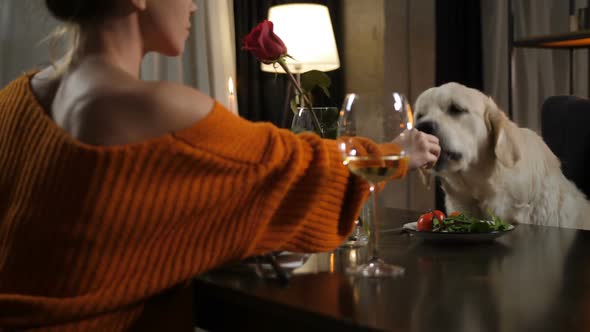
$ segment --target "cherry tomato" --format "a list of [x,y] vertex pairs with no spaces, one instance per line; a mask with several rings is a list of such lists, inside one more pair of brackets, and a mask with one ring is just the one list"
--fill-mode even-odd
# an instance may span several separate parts
[[451,213],[450,212],[449,217],[452,217],[459,216],[461,213],[457,211],[455,211]]
[[446,217],[444,213],[442,211],[438,210],[435,210],[432,212],[434,217],[440,222],[444,221],[444,220]]
[[433,218],[434,216],[432,212],[428,212],[420,216],[417,222],[417,230],[420,231],[432,231],[433,225]]

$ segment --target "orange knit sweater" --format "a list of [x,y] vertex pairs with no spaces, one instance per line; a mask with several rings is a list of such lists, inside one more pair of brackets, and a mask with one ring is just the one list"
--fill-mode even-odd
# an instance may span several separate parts
[[367,188],[342,165],[335,141],[323,140],[312,134],[297,135],[264,123],[251,123],[232,114],[217,104],[206,118],[186,129],[139,143],[117,146],[91,146],[76,141],[53,122],[32,94],[29,75],[24,75],[0,91],[0,330],[71,331],[123,331],[137,327],[149,312],[151,316],[179,310],[162,294],[211,268],[252,255],[277,250],[317,252],[330,250],[338,246],[351,229]]

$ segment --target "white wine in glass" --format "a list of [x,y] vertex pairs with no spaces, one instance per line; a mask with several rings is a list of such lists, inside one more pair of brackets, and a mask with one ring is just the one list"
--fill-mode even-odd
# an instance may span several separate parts
[[406,157],[402,155],[385,155],[387,156],[377,157],[363,156],[359,157],[355,156],[346,157],[344,161],[345,165],[347,165],[351,172],[365,179],[369,183],[374,185],[392,178],[396,174],[407,164]]
[[[403,267],[385,263],[379,256],[378,250],[379,246],[378,192],[384,182],[389,180],[402,178],[406,174],[408,165],[408,158],[406,151],[412,143],[410,139],[411,135],[404,137],[413,126],[413,119],[410,106],[406,99],[402,94],[394,92],[383,98],[376,95],[350,93],[346,96],[340,114],[338,126],[338,140],[344,163],[352,173],[364,179],[370,185],[371,191],[370,199],[372,204],[368,220],[369,228],[368,254],[370,255],[367,263],[349,268],[348,273],[365,277],[392,277],[401,275],[405,272]],[[403,146],[397,142],[404,142]]]

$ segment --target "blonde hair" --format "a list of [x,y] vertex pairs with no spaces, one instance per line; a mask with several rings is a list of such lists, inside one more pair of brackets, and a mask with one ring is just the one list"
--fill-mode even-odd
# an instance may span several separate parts
[[80,43],[80,25],[73,23],[64,23],[52,31],[44,40],[44,41],[49,43],[51,64],[55,71],[57,76],[61,75],[67,70],[74,60],[76,50]]

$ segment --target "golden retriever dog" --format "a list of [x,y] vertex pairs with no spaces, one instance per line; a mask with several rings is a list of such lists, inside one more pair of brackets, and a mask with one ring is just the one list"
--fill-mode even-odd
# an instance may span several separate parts
[[449,83],[426,90],[418,98],[415,105],[416,129],[439,137],[442,152],[432,172],[441,179],[447,212],[456,211],[466,212],[476,217],[489,219],[489,211],[510,223],[526,223],[584,229],[590,229],[590,205],[583,194],[561,172],[560,162],[540,137],[534,131],[519,127],[508,119],[504,112],[500,110],[492,99],[479,91],[456,83]]

